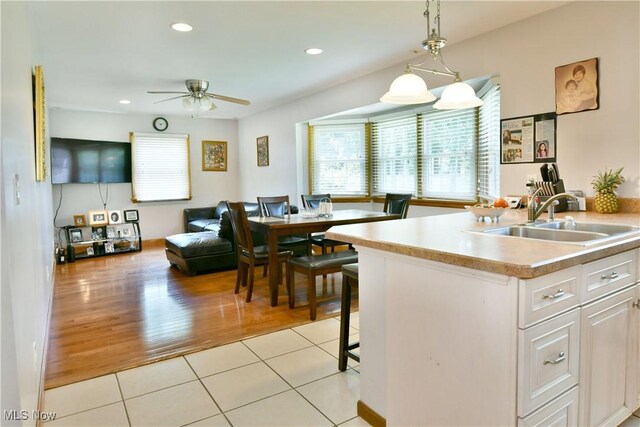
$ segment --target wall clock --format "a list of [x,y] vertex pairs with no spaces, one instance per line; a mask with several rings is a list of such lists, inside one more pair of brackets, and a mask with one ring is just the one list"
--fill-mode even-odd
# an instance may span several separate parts
[[158,117],[153,120],[153,128],[158,131],[165,131],[168,127],[168,122],[165,118],[161,117]]

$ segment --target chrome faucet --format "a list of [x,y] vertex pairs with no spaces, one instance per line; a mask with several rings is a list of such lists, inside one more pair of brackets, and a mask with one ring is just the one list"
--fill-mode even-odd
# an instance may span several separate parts
[[538,206],[537,197],[538,193],[543,189],[540,187],[530,196],[527,209],[528,209],[528,222],[530,223],[535,222],[538,217],[548,208],[551,210],[549,211],[551,220],[553,217],[553,210],[555,205],[559,199],[564,198],[572,199],[577,201],[577,197],[570,193],[559,193],[550,197],[540,206]]

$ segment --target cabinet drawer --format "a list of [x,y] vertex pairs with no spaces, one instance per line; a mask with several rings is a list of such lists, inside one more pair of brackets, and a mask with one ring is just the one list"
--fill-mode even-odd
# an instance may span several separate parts
[[527,427],[550,426],[576,426],[578,421],[578,388],[577,386],[572,389],[541,408],[525,418],[518,418],[518,426]]
[[550,401],[563,392],[578,384],[579,366],[580,332],[580,313],[578,308],[567,313],[527,329],[518,331],[519,338],[518,361],[518,383],[519,387],[517,415],[523,418],[537,408]]
[[519,327],[523,329],[578,306],[580,302],[579,293],[580,265],[529,280],[519,280],[519,302],[520,306],[519,313]]
[[622,288],[636,282],[638,274],[637,267],[639,253],[638,250],[633,250],[583,265],[582,274],[582,288],[580,292],[580,296],[582,304],[586,303],[604,295]]

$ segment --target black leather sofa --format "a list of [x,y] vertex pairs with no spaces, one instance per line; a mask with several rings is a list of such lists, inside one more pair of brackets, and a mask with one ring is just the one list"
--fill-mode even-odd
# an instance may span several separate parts
[[[206,271],[213,271],[237,268],[237,258],[235,240],[225,201],[220,201],[216,207],[192,208],[183,209],[183,224],[185,233],[165,237],[165,254],[170,264],[191,276]],[[250,202],[244,202],[244,206],[248,216],[260,216],[259,204]],[[264,244],[265,238],[262,234],[252,233],[253,242],[255,246]],[[305,248],[301,246],[293,251],[303,256]],[[292,205],[291,209],[292,213],[298,213],[298,208]]]

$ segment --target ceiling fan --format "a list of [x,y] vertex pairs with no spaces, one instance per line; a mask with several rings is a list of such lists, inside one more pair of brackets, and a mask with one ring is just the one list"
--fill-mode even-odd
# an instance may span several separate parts
[[189,79],[184,81],[189,92],[157,91],[148,91],[149,94],[178,94],[180,95],[155,102],[159,103],[177,99],[182,99],[183,105],[188,111],[212,111],[217,108],[212,100],[219,100],[244,105],[250,105],[250,101],[207,92],[209,86],[209,82],[205,80]]

